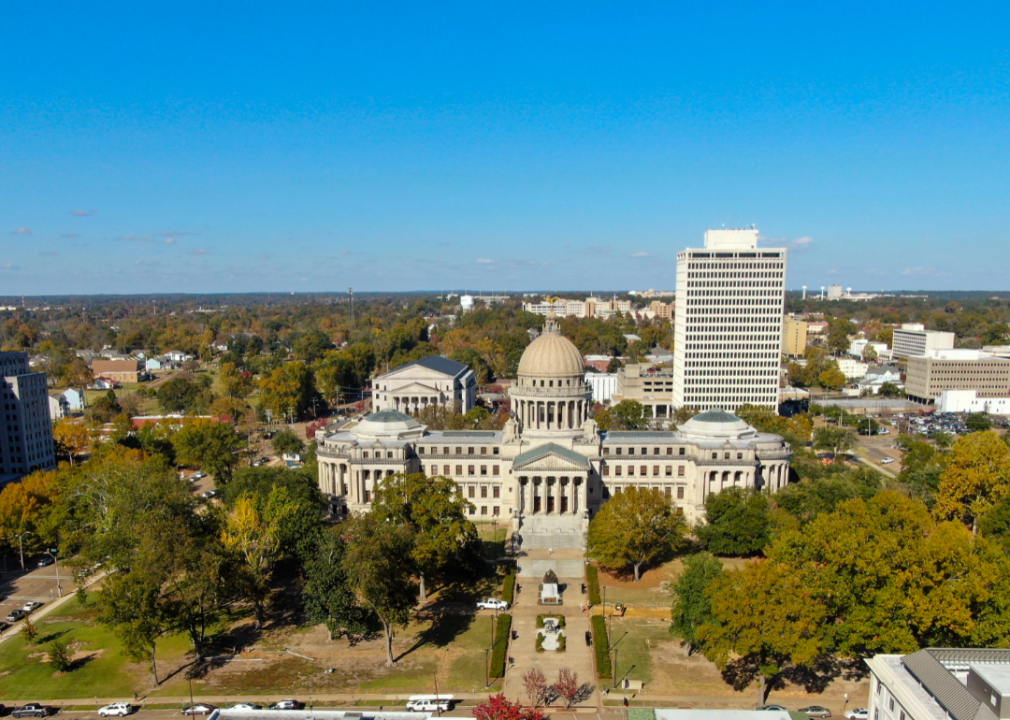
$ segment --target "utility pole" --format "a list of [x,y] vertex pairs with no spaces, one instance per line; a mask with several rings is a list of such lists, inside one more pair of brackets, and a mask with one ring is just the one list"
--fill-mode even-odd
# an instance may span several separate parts
[[18,536],[19,542],[19,546],[20,560],[22,571],[23,572],[25,571],[25,567],[23,553],[23,536],[27,534],[34,534],[30,531],[24,531]]
[[353,287],[349,287],[348,292],[350,303],[350,325],[353,326],[354,320],[354,304]]

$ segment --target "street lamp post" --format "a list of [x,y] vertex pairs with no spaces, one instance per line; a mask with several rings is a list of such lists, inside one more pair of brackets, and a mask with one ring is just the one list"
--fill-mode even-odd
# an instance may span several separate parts
[[485,685],[485,689],[488,689],[490,686],[489,671],[489,659],[491,648],[486,648],[485,653],[486,656],[485,661],[485,678],[486,682]]
[[616,647],[613,652],[614,652],[613,683],[613,689],[616,689],[618,681],[618,672],[617,668],[618,658],[618,650]]
[[18,536],[19,542],[19,550],[21,567],[23,572],[25,571],[25,567],[23,553],[23,536],[29,534],[34,534],[30,531],[24,531]]
[[47,551],[48,555],[53,558],[54,562],[54,566],[56,573],[57,585],[58,593],[59,597],[63,597],[62,587],[60,577],[59,575],[58,560],[54,552]]

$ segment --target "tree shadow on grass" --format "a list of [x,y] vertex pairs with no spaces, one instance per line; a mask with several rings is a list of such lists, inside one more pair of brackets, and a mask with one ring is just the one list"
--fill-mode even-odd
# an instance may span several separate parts
[[424,619],[430,619],[430,625],[416,636],[415,643],[396,658],[397,662],[414,651],[425,646],[431,646],[441,648],[447,647],[460,635],[469,629],[475,618],[473,614],[447,613],[429,613]]
[[35,645],[40,646],[50,643],[57,640],[71,632],[68,628],[60,631],[54,632],[38,638],[35,643]]

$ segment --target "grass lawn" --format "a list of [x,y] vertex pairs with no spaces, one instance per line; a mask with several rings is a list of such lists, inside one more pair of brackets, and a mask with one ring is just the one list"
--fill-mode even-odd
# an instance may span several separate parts
[[645,619],[615,618],[611,623],[612,659],[614,649],[617,649],[617,679],[640,680],[647,684],[653,681],[652,653],[659,644],[667,642],[671,639],[668,622]]
[[[40,634],[36,645],[27,645],[21,635],[0,644],[0,689],[6,697],[27,700],[34,698],[57,699],[62,698],[115,697],[130,698],[135,691],[141,692],[149,685],[150,677],[147,668],[134,664],[122,653],[120,640],[109,630],[97,624],[93,607],[82,608],[75,599],[59,609],[54,617],[39,621]],[[47,645],[57,638],[69,645],[78,659],[76,668],[66,674],[55,674],[47,662],[42,662]],[[180,636],[169,636],[160,641],[158,647],[159,663],[167,674],[170,665],[176,666],[190,648],[187,639]]]

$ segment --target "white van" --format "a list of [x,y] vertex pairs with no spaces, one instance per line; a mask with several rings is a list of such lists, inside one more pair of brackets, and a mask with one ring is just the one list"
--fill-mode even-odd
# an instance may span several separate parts
[[413,695],[408,698],[406,709],[413,712],[427,712],[446,711],[450,710],[452,705],[453,695]]

